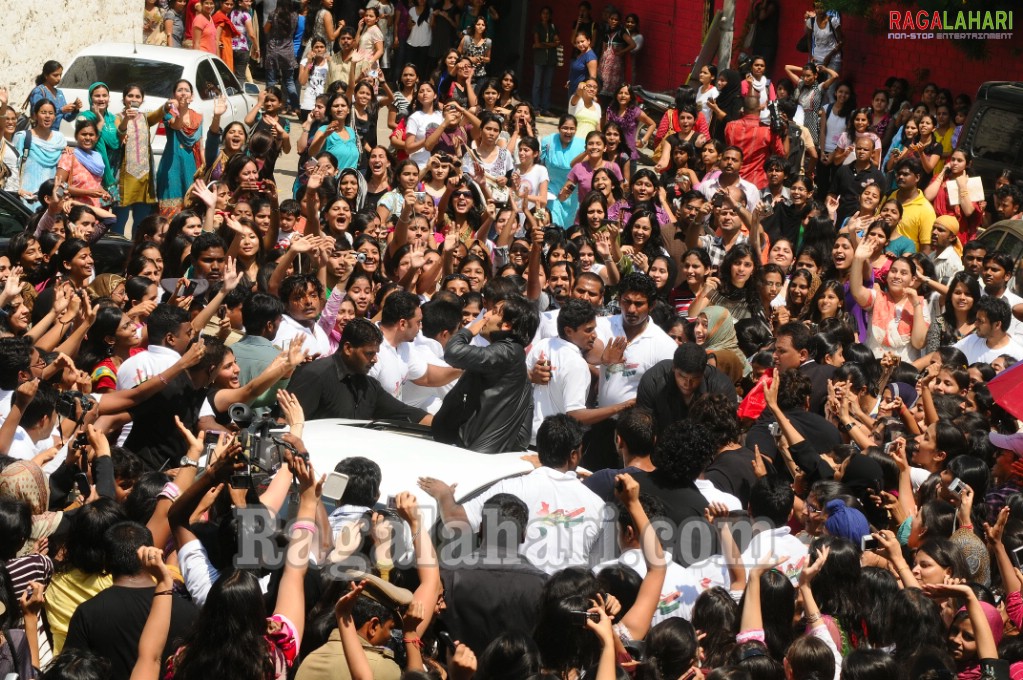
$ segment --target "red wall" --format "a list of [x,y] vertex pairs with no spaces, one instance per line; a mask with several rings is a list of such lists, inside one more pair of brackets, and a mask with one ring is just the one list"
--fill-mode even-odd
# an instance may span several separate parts
[[[1023,27],[1017,27],[1013,40],[989,41],[986,58],[974,61],[950,42],[930,40],[888,40],[887,34],[889,4],[877,7],[875,18],[843,17],[845,44],[842,76],[853,81],[858,96],[864,100],[892,74],[906,78],[917,93],[923,84],[932,80],[956,94],[963,92],[973,97],[981,83],[987,80],[1023,80]],[[669,90],[684,82],[691,68],[682,64],[694,61],[701,47],[703,1],[697,0],[618,0],[612,3],[624,14],[632,12],[638,14],[645,44],[637,59],[637,82],[651,90]],[[783,76],[783,65],[804,63],[808,55],[795,51],[795,45],[802,33],[802,16],[812,3],[780,0],[781,12],[778,64],[770,67],[773,77]],[[577,2],[569,0],[550,4],[554,10],[554,22],[566,47],[566,64],[555,75],[553,97],[555,101],[565,101],[564,85],[570,59],[570,31],[577,14]],[[530,3],[529,33],[526,39],[526,79],[531,85],[532,75],[531,53],[532,27],[537,23],[540,7],[546,0]],[[735,37],[739,38],[750,4],[746,0],[736,0]],[[599,19],[605,2],[594,0],[594,17]]]

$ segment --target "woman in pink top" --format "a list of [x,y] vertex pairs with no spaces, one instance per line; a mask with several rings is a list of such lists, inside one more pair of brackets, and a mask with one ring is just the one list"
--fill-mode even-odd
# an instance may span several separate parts
[[213,0],[202,0],[199,4],[199,12],[192,23],[193,44],[194,48],[214,55],[218,54],[219,35],[220,29],[213,23],[212,16],[215,5]]

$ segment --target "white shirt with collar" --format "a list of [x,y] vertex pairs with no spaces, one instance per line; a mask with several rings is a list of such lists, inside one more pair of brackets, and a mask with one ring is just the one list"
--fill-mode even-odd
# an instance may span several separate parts
[[[560,309],[556,309],[541,313],[539,326],[533,340],[533,344],[547,338],[554,338],[558,337],[557,323],[560,311]],[[606,344],[613,336],[610,323],[610,317],[602,316],[596,316],[596,328],[597,338]]]
[[[693,606],[701,593],[714,587],[730,588],[731,581],[729,573],[720,556],[696,563],[688,567],[684,567],[672,560],[670,553],[666,552],[667,568],[660,598],[652,620],[654,625],[671,617],[690,619]],[[647,568],[641,549],[633,548],[622,552],[618,559],[606,561],[595,566],[592,571],[596,575],[607,566],[626,566],[637,572],[641,578],[646,578]]]
[[329,339],[324,330],[316,322],[310,327],[302,325],[286,314],[281,317],[283,318],[272,344],[283,350],[287,349],[290,342],[294,337],[301,336],[305,338],[302,347],[309,356],[325,357],[331,355]]
[[522,552],[533,565],[549,574],[571,566],[589,566],[591,553],[597,548],[598,539],[613,540],[614,525],[609,512],[605,517],[603,500],[583,485],[574,471],[563,472],[547,467],[540,467],[525,475],[500,481],[481,494],[462,504],[473,532],[478,531],[482,521],[482,513],[485,502],[498,493],[509,493],[524,501],[529,511],[529,520]]
[[385,337],[380,346],[376,362],[367,375],[376,379],[384,389],[397,399],[403,400],[403,389],[406,383],[423,377],[429,369],[426,361],[410,342],[400,342],[396,348]]
[[[140,352],[130,357],[122,363],[117,372],[116,390],[130,389],[135,387],[174,365],[182,357],[178,352],[170,348],[158,345],[150,345],[146,351]],[[131,431],[133,423],[129,421],[122,429],[117,444],[122,447]]]
[[550,382],[545,385],[533,384],[534,403],[531,443],[535,444],[537,431],[545,418],[552,415],[562,414],[586,408],[586,399],[590,383],[590,374],[588,365],[579,348],[570,342],[557,337],[545,339],[533,344],[526,358],[527,367],[532,367],[538,362],[541,354],[549,361],[552,369]]
[[[738,184],[739,188],[742,190],[746,200],[746,204],[745,208],[751,213],[761,201],[760,191],[754,184],[744,179],[740,178]],[[720,174],[708,180],[706,178],[701,184],[699,190],[708,201],[712,199],[715,193],[721,188],[720,179]]]
[[[423,409],[434,416],[441,406],[444,396],[452,390],[457,380],[440,387],[424,387],[409,381],[403,386],[402,399],[408,405]],[[413,343],[413,349],[427,365],[445,368],[451,367],[443,358],[444,348],[438,341],[425,336],[420,332]]]
[[[648,319],[644,330],[626,345],[623,363],[614,365],[600,365],[600,378],[598,403],[601,407],[615,405],[636,397],[640,381],[644,373],[662,360],[671,359],[678,345],[659,327],[652,320]],[[613,336],[625,336],[621,313],[610,318],[610,325]]]

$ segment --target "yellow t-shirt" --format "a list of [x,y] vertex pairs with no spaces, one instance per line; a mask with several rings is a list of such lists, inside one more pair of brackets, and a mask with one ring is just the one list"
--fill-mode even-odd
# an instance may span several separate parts
[[105,574],[87,574],[77,569],[55,575],[45,592],[45,603],[47,619],[52,633],[54,654],[59,654],[63,647],[68,631],[70,620],[78,606],[112,585],[112,576]]

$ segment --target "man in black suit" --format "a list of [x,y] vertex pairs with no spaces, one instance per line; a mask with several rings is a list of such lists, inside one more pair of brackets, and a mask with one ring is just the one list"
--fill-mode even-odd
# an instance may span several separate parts
[[834,366],[820,364],[809,357],[809,345],[812,335],[806,325],[796,320],[783,325],[778,329],[774,352],[776,373],[791,369],[797,369],[811,381],[811,391],[809,411],[823,416],[828,394],[828,383],[835,371]]

